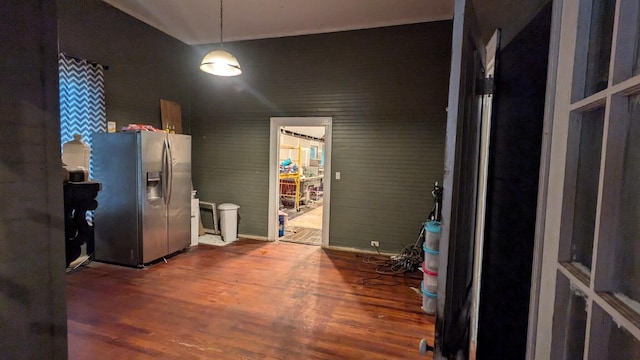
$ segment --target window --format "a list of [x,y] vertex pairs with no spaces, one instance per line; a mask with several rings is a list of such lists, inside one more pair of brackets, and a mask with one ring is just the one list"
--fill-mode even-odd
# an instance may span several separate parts
[[640,2],[635,0],[561,0],[555,4],[562,8],[552,127],[551,150],[548,156],[549,166],[544,224],[540,294],[535,350],[536,358],[569,359],[640,359],[640,64]]
[[[82,134],[82,140],[90,146],[93,132],[106,132],[107,128],[105,104],[103,66],[99,64],[93,64],[85,60],[75,58],[64,54],[59,54],[59,77],[61,144],[73,139],[74,134]],[[92,161],[89,170],[92,178]]]

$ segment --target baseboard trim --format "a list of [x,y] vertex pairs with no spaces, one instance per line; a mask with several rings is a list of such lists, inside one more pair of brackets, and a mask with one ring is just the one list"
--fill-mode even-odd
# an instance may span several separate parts
[[395,253],[391,253],[383,251],[378,252],[374,250],[369,250],[356,248],[346,247],[327,245],[329,246],[323,246],[323,248],[333,250],[343,251],[357,253],[362,253],[375,255],[392,256],[397,254]]
[[[390,256],[397,255],[394,253],[383,251],[378,252],[374,250],[362,249],[357,248],[336,246],[329,245],[327,246],[321,246],[322,248],[332,250],[342,251],[356,253],[360,253],[376,255]],[[268,237],[255,235],[243,234],[238,234],[238,238],[241,239],[257,240],[261,241],[274,242],[274,240],[269,240]]]
[[271,242],[273,240],[269,240],[268,237],[255,235],[243,234],[238,234],[238,238],[254,240],[267,241]]

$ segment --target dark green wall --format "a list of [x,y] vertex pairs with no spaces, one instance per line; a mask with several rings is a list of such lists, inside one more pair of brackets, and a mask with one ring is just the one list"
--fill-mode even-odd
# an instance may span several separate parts
[[430,192],[434,183],[442,179],[448,82],[451,45],[451,21],[314,35],[225,43],[225,47],[238,58],[243,69],[242,76],[231,78],[214,77],[198,70],[199,61],[215,45],[195,47],[192,52],[192,86],[193,179],[200,198],[217,203],[232,202],[240,205],[240,233],[267,236],[269,128],[269,118],[275,116],[329,116],[333,118],[333,171],[341,171],[341,180],[332,180],[330,245],[369,249],[371,240],[379,241],[383,250],[396,251],[415,241],[422,223],[427,217],[434,202]]
[[107,121],[116,121],[118,129],[129,123],[149,124],[161,129],[160,99],[167,99],[180,103],[182,110],[183,131],[190,134],[189,120],[189,78],[188,66],[189,46],[169,36],[99,0],[58,0],[58,24],[59,50],[69,55],[106,65],[110,68],[105,73],[105,93]]
[[116,121],[118,127],[131,123],[145,123],[160,127],[159,99],[164,98],[181,103],[184,131],[193,135],[193,179],[200,198],[218,203],[232,202],[240,205],[240,233],[267,236],[269,120],[272,116],[333,116],[333,169],[342,173],[342,180],[332,182],[331,245],[368,248],[370,240],[380,241],[382,250],[395,251],[414,240],[432,205],[431,186],[442,178],[451,25],[450,21],[325,34],[239,42],[224,44],[240,59],[244,72],[238,78],[219,78],[200,72],[198,66],[201,59],[213,46],[190,47],[98,0],[59,0],[59,45],[62,52],[109,66],[105,74],[107,120]]

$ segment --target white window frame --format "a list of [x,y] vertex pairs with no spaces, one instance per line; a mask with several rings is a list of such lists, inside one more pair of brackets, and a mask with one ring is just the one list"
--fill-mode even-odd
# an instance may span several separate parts
[[[630,0],[618,0],[616,4],[608,86],[605,90],[573,102],[572,95],[576,86],[583,87],[584,80],[574,68],[578,28],[590,22],[580,12],[580,3],[587,0],[555,0],[553,6],[546,105],[541,158],[538,216],[534,254],[527,359],[559,359],[552,346],[556,297],[564,296],[556,293],[557,275],[570,281],[572,287],[586,296],[587,320],[585,338],[584,359],[608,358],[603,349],[590,347],[591,327],[603,326],[600,321],[592,321],[594,303],[603,310],[604,314],[636,338],[640,340],[640,328],[620,311],[620,307],[612,304],[612,298],[596,291],[604,280],[613,276],[610,270],[615,260],[606,246],[599,246],[599,238],[611,234],[611,215],[607,212],[616,206],[615,202],[606,200],[605,189],[622,185],[621,181],[610,173],[620,171],[618,160],[620,147],[610,139],[616,140],[627,131],[625,126],[614,121],[621,96],[640,93],[640,74],[622,81],[625,76],[619,69],[629,65],[630,54],[635,44],[617,43],[624,41],[635,41],[637,26],[620,26],[620,17],[637,16],[637,4]],[[562,240],[561,234],[570,119],[573,112],[605,105],[602,155],[601,160],[591,276],[585,277],[558,261]],[[637,25],[640,20],[635,19]]]

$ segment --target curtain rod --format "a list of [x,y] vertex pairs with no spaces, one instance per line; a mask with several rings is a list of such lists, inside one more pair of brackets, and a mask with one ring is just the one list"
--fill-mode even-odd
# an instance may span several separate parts
[[85,61],[90,64],[95,66],[97,65],[101,65],[105,71],[109,69],[109,66],[107,65],[101,64],[97,62],[69,55],[70,54],[63,53],[59,53],[62,55],[66,57],[81,61]]

